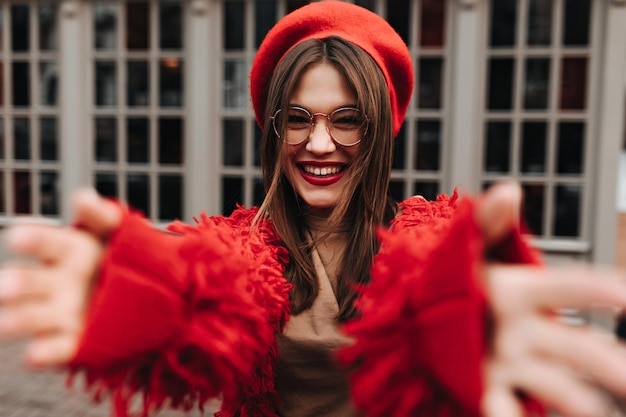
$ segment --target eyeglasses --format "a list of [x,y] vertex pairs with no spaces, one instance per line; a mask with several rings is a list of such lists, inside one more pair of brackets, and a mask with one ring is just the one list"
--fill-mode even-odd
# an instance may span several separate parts
[[319,113],[312,114],[303,108],[293,106],[288,108],[286,116],[282,114],[282,109],[277,110],[272,118],[272,124],[276,134],[280,138],[286,143],[293,145],[297,145],[308,139],[313,130],[316,116],[328,118],[327,130],[332,140],[341,145],[347,147],[353,146],[361,142],[368,129],[368,119],[361,111],[355,108],[348,107],[340,108],[329,114]]

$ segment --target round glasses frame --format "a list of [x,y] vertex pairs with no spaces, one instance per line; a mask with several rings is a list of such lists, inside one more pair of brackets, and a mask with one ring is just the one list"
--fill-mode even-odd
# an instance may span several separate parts
[[[344,147],[351,147],[360,143],[367,132],[369,123],[369,118],[358,109],[351,107],[345,107],[339,108],[328,114],[319,112],[317,113],[311,113],[304,108],[296,106],[291,106],[288,110],[296,110],[302,112],[308,116],[309,122],[309,130],[307,135],[303,137],[303,139],[295,142],[289,141],[285,138],[282,138],[283,142],[292,145],[298,145],[309,139],[315,125],[315,117],[325,117],[328,121],[326,128],[329,135],[334,142]],[[332,129],[334,124],[331,118],[339,112],[347,110],[353,111],[364,118],[364,123],[361,124],[365,126],[359,140],[353,143],[347,144],[343,143],[335,138],[332,133]],[[277,125],[277,120],[282,110],[283,109],[278,109],[272,117],[272,126],[278,138],[281,138],[281,134]],[[354,130],[362,130],[358,128]]]

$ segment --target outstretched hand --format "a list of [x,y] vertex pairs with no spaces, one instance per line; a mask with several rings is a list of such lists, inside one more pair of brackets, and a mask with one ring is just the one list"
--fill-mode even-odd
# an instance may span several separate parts
[[56,227],[38,224],[20,224],[10,227],[6,234],[7,249],[18,257],[4,266],[0,273],[0,336],[15,337],[30,337],[25,360],[32,366],[54,366],[67,363],[76,353],[84,325],[85,311],[91,288],[94,283],[106,239],[119,223],[121,217],[120,208],[112,202],[102,199],[93,190],[81,190],[74,196],[75,221],[76,227]]
[[[604,390],[618,396],[626,396],[626,350],[612,338],[585,327],[572,327],[558,320],[557,311],[562,308],[589,308],[595,306],[626,307],[626,282],[616,271],[585,266],[571,266],[563,268],[526,266],[489,263],[485,271],[485,286],[493,322],[489,355],[484,367],[485,387],[482,406],[485,417],[520,417],[524,415],[519,393],[522,392],[539,400],[546,406],[568,417],[607,416],[611,405]],[[487,246],[495,246],[518,225],[522,194],[518,184],[507,183],[497,185],[485,193],[479,204],[477,215]]]

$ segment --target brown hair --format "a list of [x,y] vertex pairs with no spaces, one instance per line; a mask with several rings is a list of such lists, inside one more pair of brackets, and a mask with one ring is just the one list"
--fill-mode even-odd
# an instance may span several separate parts
[[261,160],[266,196],[259,210],[259,216],[267,216],[272,220],[278,233],[289,252],[290,260],[284,276],[295,286],[290,295],[293,313],[298,313],[310,307],[317,296],[319,288],[311,257],[311,250],[319,241],[310,243],[302,216],[306,207],[283,174],[283,141],[278,138],[271,126],[271,117],[277,109],[286,109],[300,77],[308,68],[320,63],[332,64],[344,76],[357,98],[357,107],[370,119],[369,127],[347,177],[347,190],[353,191],[344,193],[330,215],[329,221],[331,229],[345,223],[344,219],[352,219],[348,233],[348,243],[339,270],[336,294],[340,307],[339,320],[344,321],[356,315],[354,302],[357,297],[354,285],[369,282],[372,260],[379,248],[375,233],[376,228],[389,222],[395,213],[397,207],[387,195],[392,161],[393,141],[392,113],[389,94],[383,74],[372,58],[360,48],[338,37],[324,39],[312,39],[303,41],[290,50],[276,67],[268,91],[263,139],[261,146]]

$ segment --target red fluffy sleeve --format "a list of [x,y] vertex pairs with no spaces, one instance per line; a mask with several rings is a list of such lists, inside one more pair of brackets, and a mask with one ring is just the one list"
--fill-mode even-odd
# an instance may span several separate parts
[[176,225],[171,229],[186,234],[182,237],[152,229],[138,215],[128,214],[110,240],[87,316],[86,329],[77,354],[70,365],[74,371],[85,371],[88,384],[97,396],[108,391],[114,392],[115,409],[117,416],[126,416],[133,396],[139,392],[143,398],[143,415],[166,404],[187,409],[219,395],[226,403],[238,403],[243,387],[259,386],[259,369],[275,345],[275,334],[286,320],[289,311],[288,294],[289,286],[282,276],[287,257],[286,251],[280,246],[267,223],[262,223],[256,231],[250,229],[250,221],[255,212],[239,209],[231,219],[203,217],[196,228]]
[[[380,231],[381,251],[375,258],[371,285],[363,288],[359,306],[362,317],[344,326],[346,333],[355,338],[357,343],[339,352],[340,360],[352,366],[351,385],[355,405],[369,417],[422,415],[436,417],[471,417],[480,415],[480,399],[482,394],[481,367],[485,350],[486,304],[479,279],[484,251],[481,234],[475,222],[472,202],[468,200],[458,203],[456,194],[450,199],[442,195],[435,203],[416,197],[402,204],[402,213],[393,224],[391,231]],[[536,262],[536,255],[524,243],[520,236],[513,236],[500,255],[511,261]]]

